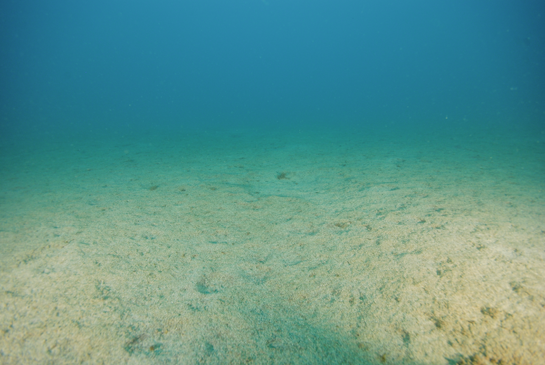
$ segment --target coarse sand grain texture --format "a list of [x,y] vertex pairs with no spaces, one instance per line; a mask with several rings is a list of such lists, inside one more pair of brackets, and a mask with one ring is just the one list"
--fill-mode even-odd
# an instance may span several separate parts
[[116,134],[108,138],[78,137],[29,140],[25,143],[1,142],[0,152],[0,364],[281,364],[544,364],[545,354],[545,134],[493,128],[480,130],[459,129],[444,134],[428,130],[396,132],[391,130],[324,131],[319,130],[217,130],[131,135]]

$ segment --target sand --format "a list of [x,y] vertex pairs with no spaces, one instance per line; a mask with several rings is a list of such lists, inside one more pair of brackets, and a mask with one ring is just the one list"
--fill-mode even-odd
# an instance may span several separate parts
[[545,133],[508,128],[403,129],[388,124],[384,127],[335,130],[317,128],[221,129],[183,130],[167,133],[128,133],[100,131],[81,135],[47,136],[1,142],[0,152],[0,364],[10,364],[540,364],[545,357]]

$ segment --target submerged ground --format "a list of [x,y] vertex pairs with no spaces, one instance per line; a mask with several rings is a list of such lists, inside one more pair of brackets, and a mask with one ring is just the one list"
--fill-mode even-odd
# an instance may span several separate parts
[[4,364],[34,363],[51,364],[99,363],[160,364],[538,364],[545,356],[545,132],[503,127],[404,128],[388,125],[380,128],[332,129],[323,128],[203,129],[160,133],[103,132],[60,136],[43,135],[1,142],[0,164],[0,362]]

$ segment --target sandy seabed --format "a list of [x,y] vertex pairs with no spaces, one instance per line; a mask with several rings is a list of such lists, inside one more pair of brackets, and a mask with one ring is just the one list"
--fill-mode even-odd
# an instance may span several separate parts
[[442,131],[362,130],[347,132],[324,130],[210,130],[135,135],[115,133],[82,137],[43,137],[27,142],[2,142],[0,149],[0,364],[15,364],[542,364],[545,358],[545,134],[493,129]]

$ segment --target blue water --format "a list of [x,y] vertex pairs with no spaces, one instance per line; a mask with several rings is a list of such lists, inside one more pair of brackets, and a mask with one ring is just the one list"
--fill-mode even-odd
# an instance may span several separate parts
[[545,5],[540,1],[459,2],[445,4],[432,1],[344,2],[267,0],[227,1],[95,1],[91,2],[7,0],[0,5],[1,28],[0,109],[2,135],[14,131],[57,131],[68,127],[77,131],[107,127],[122,130],[144,128],[174,128],[198,125],[244,125],[251,126],[292,124],[337,126],[345,124],[424,123],[437,124],[448,118],[448,123],[512,123],[543,129],[545,86]]

